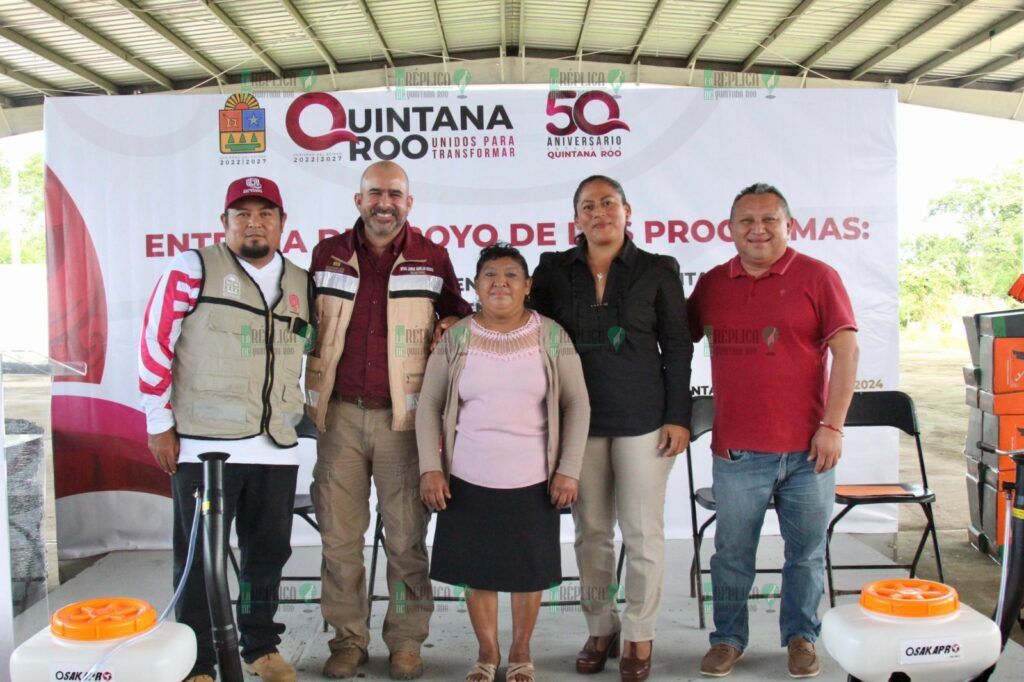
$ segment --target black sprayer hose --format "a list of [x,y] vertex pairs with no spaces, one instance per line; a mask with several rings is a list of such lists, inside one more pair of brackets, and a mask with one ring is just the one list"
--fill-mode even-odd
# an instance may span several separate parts
[[205,583],[211,619],[213,639],[221,676],[224,682],[244,682],[239,653],[239,639],[233,616],[226,572],[226,530],[224,522],[223,483],[224,463],[230,456],[220,451],[200,454],[199,458],[204,464],[204,492],[202,508],[204,539],[203,537]]

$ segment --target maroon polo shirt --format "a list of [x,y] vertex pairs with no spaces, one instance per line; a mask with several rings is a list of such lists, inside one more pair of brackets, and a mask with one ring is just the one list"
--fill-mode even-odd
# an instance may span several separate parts
[[346,332],[344,352],[338,364],[334,392],[340,396],[371,398],[390,398],[388,371],[388,336],[387,317],[388,283],[391,271],[404,246],[409,225],[405,225],[379,257],[375,254],[366,240],[362,229],[356,229],[356,250],[359,268],[359,286],[355,300],[352,317]]
[[850,300],[837,272],[822,262],[787,248],[782,257],[757,279],[744,271],[738,256],[702,275],[688,301],[688,319],[695,342],[706,336],[704,348],[710,348],[715,414],[711,447],[714,452],[730,449],[781,453],[807,450],[824,414],[827,385],[828,340],[841,330],[857,328]]

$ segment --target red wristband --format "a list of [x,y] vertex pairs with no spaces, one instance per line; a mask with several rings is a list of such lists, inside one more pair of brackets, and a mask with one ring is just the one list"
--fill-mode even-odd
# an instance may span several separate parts
[[824,427],[839,434],[841,436],[843,436],[843,430],[831,424],[821,421],[820,426]]

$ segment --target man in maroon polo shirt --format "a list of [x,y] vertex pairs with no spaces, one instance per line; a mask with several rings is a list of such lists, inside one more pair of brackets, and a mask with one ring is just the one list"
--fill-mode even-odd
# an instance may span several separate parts
[[[716,551],[711,561],[715,629],[710,636],[711,648],[701,662],[701,674],[718,677],[729,674],[749,640],[747,598],[755,579],[755,557],[764,515],[774,497],[785,547],[780,616],[782,646],[787,646],[789,674],[794,677],[812,677],[821,671],[814,644],[821,630],[816,611],[823,591],[825,538],[834,500],[835,471],[842,452],[842,429],[855,384],[858,355],[855,318],[845,289],[835,269],[788,247],[787,238],[793,223],[786,200],[775,187],[759,183],[740,191],[733,203],[730,222],[738,256],[702,275],[688,301],[688,318],[694,340],[706,337],[711,353],[715,417],[712,434],[714,496],[717,503]],[[829,351],[833,357],[831,379],[826,368]]]
[[311,491],[323,542],[321,611],[336,632],[323,673],[328,678],[351,678],[368,658],[367,595],[363,557],[364,535],[370,523],[369,501],[372,478],[387,537],[387,579],[391,598],[383,627],[383,638],[389,650],[389,671],[392,679],[414,679],[422,676],[421,643],[426,639],[433,606],[425,541],[428,513],[419,498],[419,467],[414,428],[416,404],[436,326],[445,328],[472,311],[462,296],[447,252],[409,227],[406,218],[413,204],[405,171],[394,162],[378,162],[366,168],[354,201],[360,216],[352,230],[318,243],[312,255],[311,272],[316,290],[315,309],[319,335],[306,367],[306,394],[308,409],[321,432]]

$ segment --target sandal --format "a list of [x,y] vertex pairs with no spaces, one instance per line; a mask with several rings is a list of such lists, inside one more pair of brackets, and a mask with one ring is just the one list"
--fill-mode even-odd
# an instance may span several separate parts
[[466,676],[466,682],[476,682],[483,679],[483,682],[494,682],[497,669],[497,664],[493,664],[477,661]]
[[505,674],[505,678],[506,682],[517,682],[517,677],[528,682],[535,682],[535,669],[532,662],[521,662],[519,663],[510,663]]

